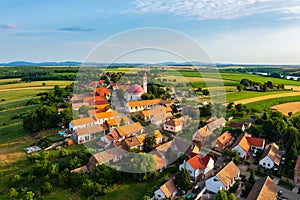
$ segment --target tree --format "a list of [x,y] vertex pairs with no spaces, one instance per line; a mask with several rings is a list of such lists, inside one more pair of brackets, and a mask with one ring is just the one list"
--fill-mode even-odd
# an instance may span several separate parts
[[63,92],[61,88],[57,85],[55,85],[54,88],[54,92],[55,96],[60,97],[61,97],[61,96]]
[[24,196],[25,200],[33,200],[35,195],[32,191],[27,191]]
[[13,198],[13,199],[18,197],[19,193],[15,188],[10,188],[10,197]]
[[232,109],[234,105],[234,102],[230,102],[229,104],[228,102],[227,109]]
[[196,92],[202,92],[202,88],[200,87],[198,88],[197,88]]
[[190,175],[186,169],[182,169],[181,171],[177,173],[175,177],[174,182],[179,188],[184,190],[187,191],[190,187]]
[[42,192],[44,193],[48,193],[52,191],[53,189],[52,184],[50,182],[46,181],[46,183],[45,181],[42,187]]
[[155,136],[150,136],[152,137],[146,137],[143,145],[143,151],[147,153],[153,150],[154,148],[155,150],[156,145],[156,141]]
[[210,94],[209,90],[207,89],[203,89],[202,92],[202,94],[206,96]]
[[59,165],[56,163],[54,163],[50,165],[49,172],[51,175],[58,175],[59,173]]
[[243,90],[243,86],[242,85],[238,85],[237,88],[238,92],[241,92]]
[[228,200],[227,193],[227,191],[226,191],[222,189],[223,190],[219,190],[216,194],[215,193],[214,200]]

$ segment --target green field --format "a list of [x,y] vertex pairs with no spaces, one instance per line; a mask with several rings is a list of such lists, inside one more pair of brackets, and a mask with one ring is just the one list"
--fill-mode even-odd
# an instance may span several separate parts
[[[45,87],[54,86],[56,85],[63,86],[69,85],[74,82],[72,81],[34,81],[30,82],[21,82],[17,83],[3,84],[0,85],[0,90],[3,89],[23,88],[32,87],[43,87],[43,83],[45,83]],[[3,79],[6,80],[8,79]]]
[[247,91],[235,92],[227,93],[226,96],[227,102],[231,102],[239,100],[247,99],[257,97],[270,95],[277,94],[290,93],[293,91],[286,90],[285,91],[281,91],[263,92]]
[[300,96],[294,96],[290,97],[278,98],[264,100],[251,103],[247,104],[246,104],[248,108],[257,110],[259,111],[268,109],[273,106],[280,104],[291,102],[295,102],[300,101]]

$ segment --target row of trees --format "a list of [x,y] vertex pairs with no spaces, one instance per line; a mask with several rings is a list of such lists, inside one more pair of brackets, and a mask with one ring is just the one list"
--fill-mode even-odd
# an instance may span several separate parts
[[284,85],[282,84],[276,84],[276,85],[271,82],[272,81],[268,81],[265,83],[261,83],[249,80],[250,79],[245,78],[240,81],[240,85],[237,86],[238,91],[240,91],[244,89],[247,90],[258,91],[262,91],[264,92],[270,90],[282,90],[284,89]]

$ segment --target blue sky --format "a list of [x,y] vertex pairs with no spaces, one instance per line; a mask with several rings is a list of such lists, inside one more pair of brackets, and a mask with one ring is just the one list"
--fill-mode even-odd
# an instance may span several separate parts
[[[287,1],[283,0],[164,0],[99,0],[75,1],[67,0],[63,1],[55,0],[42,1],[38,0],[11,0],[0,2],[0,62],[7,62],[19,60],[34,61],[64,61],[68,60],[83,61],[95,47],[99,43],[115,34],[131,29],[147,27],[158,27],[170,29],[183,33],[192,38],[203,47],[213,62],[232,63],[249,63],[300,64],[300,0]],[[157,61],[166,61],[165,54],[157,54]],[[123,60],[135,62],[134,56],[129,56]],[[129,44],[135,40],[127,40]],[[135,37],[143,37],[141,34]],[[173,61],[171,55],[169,61]]]

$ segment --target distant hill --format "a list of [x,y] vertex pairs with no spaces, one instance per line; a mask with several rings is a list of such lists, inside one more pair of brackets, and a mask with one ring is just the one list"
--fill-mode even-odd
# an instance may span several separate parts
[[11,66],[9,67],[16,66],[80,66],[84,64],[84,66],[94,66],[107,67],[108,65],[111,67],[122,67],[126,66],[130,67],[139,66],[150,66],[154,65],[155,66],[200,66],[215,67],[215,66],[219,68],[226,67],[234,66],[247,67],[296,67],[300,67],[299,65],[282,65],[260,64],[245,64],[223,63],[209,63],[199,62],[195,61],[178,63],[179,62],[164,62],[152,64],[142,63],[114,63],[110,64],[106,63],[88,62],[86,63],[73,61],[55,62],[38,62],[18,61],[13,61],[15,62],[4,63],[0,63],[0,66]]

